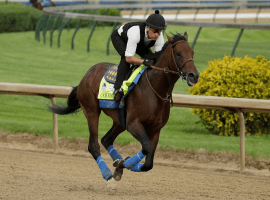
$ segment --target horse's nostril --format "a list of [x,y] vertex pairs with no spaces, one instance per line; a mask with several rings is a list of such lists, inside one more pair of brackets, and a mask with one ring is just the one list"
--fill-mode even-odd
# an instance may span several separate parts
[[194,79],[195,78],[195,74],[193,73],[189,73],[188,76],[189,79]]

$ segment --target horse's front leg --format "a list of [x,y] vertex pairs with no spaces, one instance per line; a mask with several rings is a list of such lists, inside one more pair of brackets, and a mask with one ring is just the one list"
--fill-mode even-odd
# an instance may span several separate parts
[[[160,131],[161,130],[154,132],[150,134],[147,135],[149,135],[149,139],[151,144],[151,148],[148,154],[146,155],[145,162],[142,166],[141,169],[141,171],[148,171],[152,169],[153,167],[154,156],[159,139]],[[134,171],[133,169],[132,171]]]
[[[123,167],[129,169],[132,171],[139,172],[147,171],[151,170],[153,166],[153,162],[154,154],[159,136],[159,132],[158,134],[150,135],[150,140],[142,124],[137,120],[133,121],[135,122],[129,123],[129,124],[127,128],[128,131],[140,142],[142,146],[142,150],[138,153],[124,162],[120,163],[116,163],[116,165],[114,166]],[[146,155],[146,159],[144,164],[140,163],[140,162]]]

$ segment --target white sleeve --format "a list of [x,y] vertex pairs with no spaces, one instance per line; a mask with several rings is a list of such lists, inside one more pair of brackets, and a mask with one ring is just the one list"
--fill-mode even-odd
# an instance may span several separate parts
[[140,38],[140,31],[139,26],[135,26],[131,27],[127,32],[127,36],[128,38],[125,54],[126,57],[134,56],[136,52],[137,46],[138,42],[139,44]]
[[161,33],[157,40],[156,41],[154,48],[154,52],[157,52],[161,50],[164,44],[164,39],[162,31]]

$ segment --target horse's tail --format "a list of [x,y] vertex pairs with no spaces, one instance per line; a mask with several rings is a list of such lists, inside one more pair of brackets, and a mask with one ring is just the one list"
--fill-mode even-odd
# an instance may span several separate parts
[[49,107],[49,110],[54,113],[58,114],[63,115],[74,113],[80,108],[79,100],[77,98],[77,90],[78,86],[74,87],[68,97],[67,104],[67,106],[60,106],[56,105]]

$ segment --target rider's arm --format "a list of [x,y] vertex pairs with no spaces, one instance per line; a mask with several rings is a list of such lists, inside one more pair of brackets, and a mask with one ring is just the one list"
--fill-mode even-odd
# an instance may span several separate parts
[[130,57],[126,57],[126,62],[128,62],[128,63],[137,65],[142,64],[144,60],[136,57],[134,56],[128,56]]
[[140,40],[140,31],[139,26],[134,26],[130,28],[127,33],[128,39],[125,53],[126,61],[127,62],[131,64],[141,64],[143,63],[143,59],[138,58],[134,56],[136,52],[137,46]]

